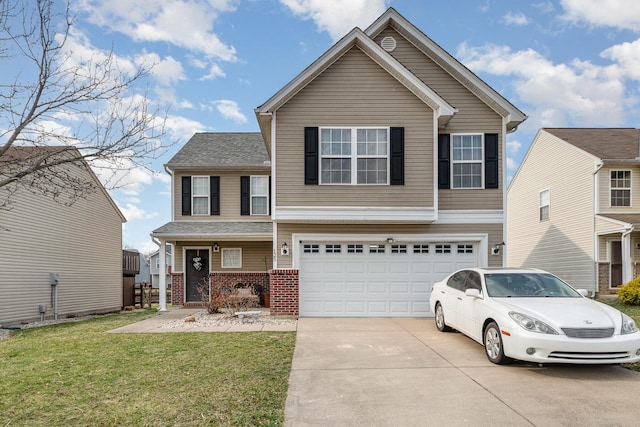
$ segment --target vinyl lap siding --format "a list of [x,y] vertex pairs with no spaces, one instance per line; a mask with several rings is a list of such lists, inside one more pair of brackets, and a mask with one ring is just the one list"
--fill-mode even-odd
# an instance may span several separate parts
[[102,192],[95,193],[69,207],[58,204],[48,199],[22,190],[13,197],[13,205],[10,211],[0,210],[0,239],[3,243],[0,248],[0,323],[39,319],[38,305],[47,304],[47,318],[51,318],[53,314],[49,273],[59,273],[58,298],[58,310],[61,317],[72,314],[112,311],[121,310],[122,304],[122,219]]
[[[603,166],[598,173],[599,197],[599,213],[608,214],[606,213],[634,214],[640,212],[640,183],[640,168],[629,165],[617,165],[613,166]],[[610,181],[611,171],[619,171],[630,170],[632,180],[631,189],[631,206],[627,207],[615,206],[611,206],[610,194],[611,188]]]
[[[277,206],[378,206],[433,207],[433,154],[434,150],[433,111],[357,48],[353,48],[314,80],[277,112],[276,173],[277,175]],[[400,186],[376,185],[326,185],[304,186],[304,126],[399,126],[405,128],[405,185]]]
[[[502,158],[502,118],[482,101],[457,81],[448,73],[393,29],[388,28],[375,39],[378,44],[385,36],[391,36],[396,40],[397,46],[391,54],[439,95],[458,110],[442,132],[447,133],[499,133],[499,158]],[[446,210],[473,209],[503,209],[503,189],[501,184],[499,189],[481,190],[439,190],[439,209]],[[499,183],[503,182],[502,167],[499,169]]]
[[[262,272],[267,271],[272,268],[272,242],[247,242],[217,241],[221,251],[217,252],[211,251],[211,262],[210,271],[215,272]],[[173,267],[175,273],[184,272],[184,248],[206,248],[211,249],[212,242],[177,242],[175,252],[175,261]],[[222,249],[228,249],[231,248],[242,248],[242,268],[222,268]]]
[[[593,209],[592,194],[594,163],[592,158],[545,132],[541,131],[536,138],[524,162],[510,186],[508,192],[507,236],[507,264],[516,267],[534,267],[550,271],[576,286],[593,289],[595,283],[593,255]],[[550,194],[550,219],[546,221],[539,221],[539,191],[549,188]]]

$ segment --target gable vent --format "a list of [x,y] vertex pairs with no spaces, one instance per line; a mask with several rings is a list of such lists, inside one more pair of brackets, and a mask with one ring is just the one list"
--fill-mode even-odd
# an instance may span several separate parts
[[393,37],[389,36],[383,38],[381,42],[381,46],[384,50],[388,52],[392,52],[396,47],[396,41]]

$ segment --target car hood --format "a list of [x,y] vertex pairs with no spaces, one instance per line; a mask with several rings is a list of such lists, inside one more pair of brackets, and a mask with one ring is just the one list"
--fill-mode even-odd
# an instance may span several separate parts
[[558,328],[604,328],[617,327],[620,322],[620,313],[613,308],[586,298],[564,298],[542,297],[540,298],[501,298],[499,302],[503,304],[510,311],[514,311],[534,317]]

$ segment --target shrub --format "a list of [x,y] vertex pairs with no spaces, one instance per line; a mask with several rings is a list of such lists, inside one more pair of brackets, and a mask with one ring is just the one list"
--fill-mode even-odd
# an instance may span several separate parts
[[640,305],[640,276],[636,277],[636,278],[625,284],[618,290],[617,294],[620,300],[626,304],[635,305]]

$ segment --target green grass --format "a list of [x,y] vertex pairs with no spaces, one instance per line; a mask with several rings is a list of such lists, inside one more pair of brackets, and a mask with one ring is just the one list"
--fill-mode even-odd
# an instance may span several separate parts
[[66,323],[19,331],[10,340],[0,341],[0,426],[139,426],[282,425],[291,363],[295,342],[295,332],[122,334],[107,334],[111,330],[152,315],[148,312],[106,316],[75,323]]
[[[626,304],[618,300],[614,301],[601,301],[617,309],[626,314],[635,320],[636,324],[640,327],[640,306]],[[632,364],[626,364],[625,366],[630,369],[640,372],[640,363],[636,363]]]

